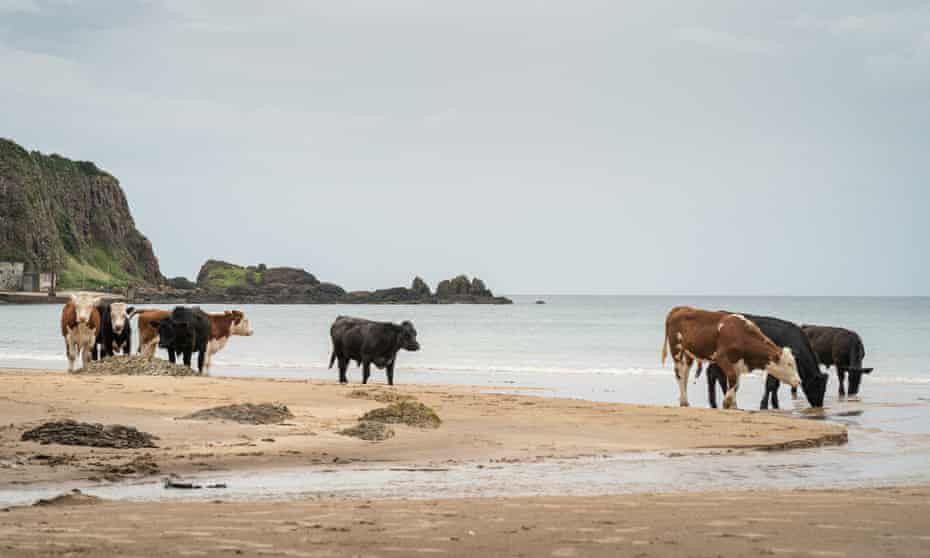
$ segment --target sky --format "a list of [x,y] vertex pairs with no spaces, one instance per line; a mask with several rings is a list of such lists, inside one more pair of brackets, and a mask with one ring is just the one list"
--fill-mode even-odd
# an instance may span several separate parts
[[480,276],[497,293],[523,294],[930,295],[930,2],[904,1],[510,1],[506,2],[421,0],[305,2],[0,0],[0,135],[35,150],[94,162],[120,179],[139,229],[151,239],[165,275],[193,277],[208,257],[240,263],[297,266],[352,290],[407,285],[416,274],[431,283],[461,273]]

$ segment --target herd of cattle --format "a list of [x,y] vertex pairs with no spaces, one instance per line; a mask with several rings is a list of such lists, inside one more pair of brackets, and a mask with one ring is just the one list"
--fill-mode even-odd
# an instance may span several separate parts
[[753,370],[763,370],[766,374],[765,392],[759,408],[767,410],[770,400],[773,408],[778,408],[777,391],[781,382],[790,384],[795,395],[800,384],[811,407],[822,407],[828,376],[821,372],[820,365],[836,368],[839,384],[839,397],[847,397],[846,378],[848,373],[848,396],[857,396],[863,374],[871,373],[872,369],[862,367],[865,351],[861,338],[856,332],[844,328],[808,325],[799,326],[783,319],[722,311],[709,311],[688,307],[675,307],[667,315],[661,359],[664,363],[670,349],[680,390],[680,406],[688,406],[687,385],[690,369],[696,363],[698,377],[705,363],[709,363],[707,370],[708,395],[711,406],[716,408],[716,384],[725,392],[724,408],[735,408],[740,375]]
[[[789,383],[795,396],[799,384],[811,406],[822,407],[828,378],[819,368],[833,366],[837,371],[840,397],[858,395],[862,375],[873,370],[862,366],[865,350],[859,334],[843,328],[794,324],[777,318],[720,311],[709,311],[688,307],[675,307],[667,315],[661,356],[663,364],[670,352],[673,359],[681,406],[689,406],[687,388],[691,366],[697,364],[696,378],[707,365],[706,375],[710,405],[716,409],[717,385],[725,394],[723,408],[735,408],[740,376],[755,369],[766,372],[765,391],[759,408],[779,407],[777,392],[781,382]],[[137,316],[139,334],[138,353],[153,358],[157,347],[166,350],[172,364],[180,354],[184,364],[190,367],[193,353],[197,353],[197,370],[209,372],[212,357],[226,345],[232,335],[252,336],[253,330],[245,313],[236,310],[208,314],[199,308],[178,306],[171,311],[158,309],[137,309],[120,302],[105,302],[92,294],[74,294],[63,308],[61,322],[70,372],[79,356],[85,363],[119,353],[130,354],[132,338],[131,318]],[[400,324],[339,316],[330,327],[332,350],[329,367],[338,362],[339,382],[347,383],[347,367],[353,360],[362,368],[364,384],[369,380],[371,364],[386,371],[388,384],[393,385],[397,353],[401,350],[418,351],[417,333],[412,323],[406,320]]]

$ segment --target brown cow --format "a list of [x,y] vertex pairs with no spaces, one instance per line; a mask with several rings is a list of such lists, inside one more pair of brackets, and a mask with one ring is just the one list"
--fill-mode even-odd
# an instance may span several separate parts
[[100,330],[101,319],[100,312],[95,308],[101,298],[85,293],[72,294],[70,299],[63,307],[61,319],[61,330],[66,346],[66,354],[69,362],[68,371],[73,372],[76,358],[80,355],[85,366],[90,362],[98,331]]
[[735,396],[738,389],[740,375],[755,369],[761,370],[794,387],[801,383],[792,349],[778,347],[752,322],[741,315],[717,311],[708,311],[687,307],[675,307],[669,313],[666,320],[666,332],[661,355],[663,364],[670,347],[680,391],[680,406],[688,406],[687,383],[691,364],[697,360],[699,368],[704,362],[713,361],[724,371],[729,387],[724,402],[724,408],[736,408]]
[[156,309],[138,309],[132,314],[138,316],[138,324],[139,346],[138,353],[139,353],[150,359],[154,356],[159,340],[158,328],[152,324],[171,316],[171,312],[166,310]]
[[212,356],[224,348],[230,337],[233,335],[252,336],[254,332],[250,325],[249,321],[243,312],[236,310],[233,310],[220,313],[208,313],[211,325],[211,330],[207,348],[205,368],[208,374],[212,360]]
[[[217,313],[209,313],[208,316],[211,324],[211,328],[205,360],[205,368],[208,373],[212,360],[212,356],[224,348],[230,337],[234,335],[250,336],[254,333],[247,318],[244,313],[238,310],[233,310]],[[137,310],[139,339],[140,339],[139,352],[151,359],[154,355],[159,341],[158,328],[151,325],[170,316],[170,311],[155,309]]]

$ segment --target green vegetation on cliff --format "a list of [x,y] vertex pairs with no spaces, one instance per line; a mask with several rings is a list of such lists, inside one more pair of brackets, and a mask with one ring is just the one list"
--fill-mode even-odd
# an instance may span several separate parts
[[55,154],[46,155],[36,151],[29,152],[14,142],[0,138],[0,260],[19,261],[42,271],[53,268],[59,273],[59,288],[93,288],[103,286],[125,286],[131,283],[157,283],[163,279],[150,242],[135,227],[125,195],[116,178],[90,162],[73,161]]

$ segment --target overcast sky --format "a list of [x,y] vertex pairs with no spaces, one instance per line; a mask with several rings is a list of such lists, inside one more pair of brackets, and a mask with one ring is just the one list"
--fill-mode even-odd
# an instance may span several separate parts
[[461,272],[478,275],[499,293],[898,295],[930,295],[930,6],[929,2],[821,1],[464,2],[420,1],[249,2],[0,0],[0,134],[31,148],[95,162],[121,180],[140,230],[152,240],[164,274],[193,277],[206,258],[301,267],[350,289],[406,285],[418,273],[430,283]]

